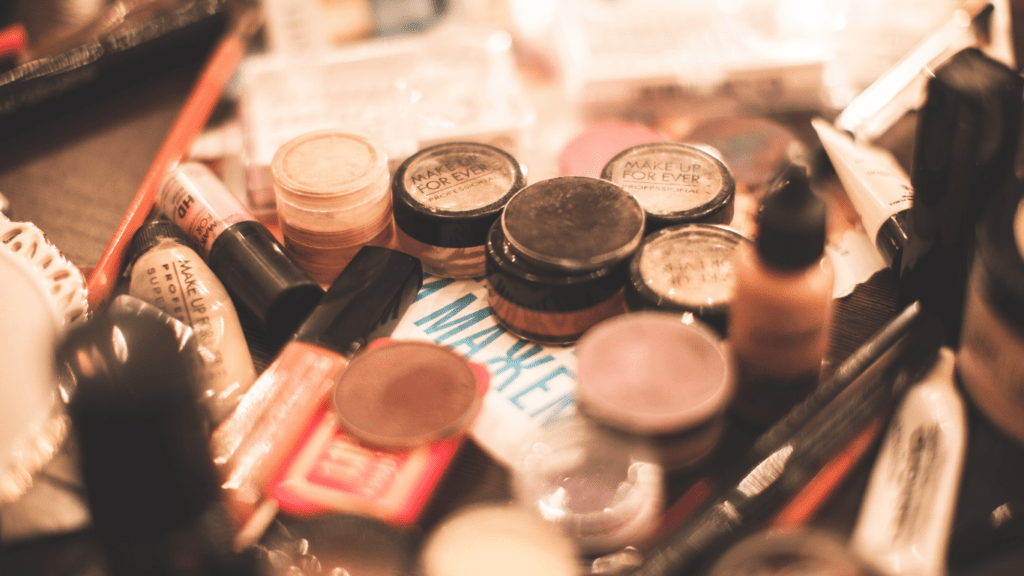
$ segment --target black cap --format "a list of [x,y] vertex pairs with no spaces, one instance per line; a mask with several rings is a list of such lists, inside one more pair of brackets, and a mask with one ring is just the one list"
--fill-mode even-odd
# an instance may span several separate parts
[[560,273],[567,272],[572,274],[602,269],[629,258],[642,240],[645,221],[644,210],[634,196],[619,186],[609,181],[580,176],[567,176],[543,180],[525,187],[510,199],[499,220],[508,249],[534,266]]
[[[425,148],[407,159],[400,165],[392,179],[393,208],[396,225],[408,236],[420,242],[436,247],[459,248],[482,246],[492,223],[499,217],[503,208],[512,196],[526,185],[526,178],[518,161],[504,150],[486,144],[471,142],[451,142]],[[436,190],[424,192],[417,191],[417,179],[424,185],[436,185]],[[462,198],[435,206],[433,198]],[[450,174],[463,171],[467,175],[458,182]],[[437,175],[428,178],[424,174]]]
[[73,375],[77,386],[68,409],[77,444],[93,527],[101,544],[109,573],[113,576],[141,574],[168,574],[168,568],[181,560],[183,549],[196,573],[241,576],[256,573],[253,558],[233,552],[234,528],[220,499],[220,480],[210,453],[207,421],[197,398],[204,372],[202,359],[194,332],[157,308],[129,295],[120,295],[88,322],[70,330],[57,350],[57,358]]
[[826,202],[810,189],[806,167],[793,163],[775,182],[767,194],[760,209],[758,235],[755,241],[758,254],[763,262],[770,267],[782,269],[799,269],[809,266],[820,258],[824,251],[826,235]]
[[324,292],[323,288],[286,254],[282,246],[264,225],[255,221],[243,221],[230,226],[222,232],[212,246],[207,260],[210,267],[235,300],[252,312],[260,321],[271,338],[280,342],[289,339],[301,323],[317,305]]
[[573,272],[553,270],[540,266],[522,258],[516,258],[508,245],[499,220],[492,225],[486,247],[486,278],[489,289],[502,298],[522,308],[541,312],[558,313],[574,312],[587,309],[607,300],[621,292],[628,277],[629,259],[620,260],[594,270]]
[[[129,263],[133,263],[140,256],[154,247],[163,240],[172,239],[184,246],[194,249],[190,239],[178,226],[167,220],[155,220],[141,226],[132,237],[127,252],[127,259]],[[131,264],[127,267],[130,271]]]
[[363,246],[335,280],[318,305],[298,329],[294,339],[333,350],[349,357],[369,340],[390,335],[407,309],[412,303],[422,283],[422,266],[418,259],[398,251],[376,246]]

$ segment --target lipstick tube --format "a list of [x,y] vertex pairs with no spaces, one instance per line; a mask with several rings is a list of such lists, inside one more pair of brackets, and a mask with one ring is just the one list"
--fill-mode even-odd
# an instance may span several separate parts
[[360,250],[271,365],[256,381],[243,398],[235,412],[214,431],[212,438],[212,455],[223,479],[224,495],[236,520],[243,523],[253,514],[266,492],[267,486],[320,406],[326,401],[336,378],[344,371],[353,355],[371,340],[389,335],[412,302],[422,283],[422,268],[419,260],[391,249],[367,246]]
[[188,235],[210,267],[234,298],[254,313],[270,336],[277,342],[287,341],[298,326],[316,305],[324,291],[285,251],[283,247],[265,226],[257,221],[206,165],[187,161],[170,172],[161,186],[157,199],[159,210]]

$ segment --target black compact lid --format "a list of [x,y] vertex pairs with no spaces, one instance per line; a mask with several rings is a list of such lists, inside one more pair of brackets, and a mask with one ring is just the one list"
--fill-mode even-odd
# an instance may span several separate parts
[[[140,256],[164,240],[171,239],[187,247],[192,248],[191,242],[187,235],[176,225],[169,221],[163,220],[156,220],[142,225],[131,238],[127,252],[127,259],[129,263],[133,263]],[[127,266],[130,270],[131,264]]]
[[628,258],[638,246],[643,236],[645,220],[644,210],[633,196],[618,186],[608,181],[580,176],[569,176],[544,180],[525,187],[509,201],[499,221],[506,241],[510,249],[536,266],[573,273],[600,269]]
[[390,335],[407,309],[412,303],[422,283],[422,266],[417,258],[384,247],[364,246],[337,277],[320,302],[298,329],[294,339],[333,350],[349,357],[369,340]]
[[824,252],[826,236],[826,202],[811,190],[806,168],[794,163],[777,179],[763,201],[759,215],[758,235],[755,241],[758,254],[763,262],[770,267],[782,269],[799,269],[809,266],[820,258]]
[[471,142],[456,142],[435,145],[421,150],[404,161],[397,170],[392,180],[393,208],[396,225],[411,238],[432,246],[455,248],[482,246],[485,242],[488,229],[511,197],[526,185],[526,178],[518,161],[505,151],[486,144]]
[[564,313],[584,310],[609,299],[622,291],[628,277],[628,259],[619,260],[596,270],[565,272],[535,265],[528,260],[517,257],[508,244],[500,222],[494,222],[489,233],[485,251],[486,279],[489,289],[502,298],[525,309],[554,313]]
[[258,318],[272,339],[279,341],[287,340],[318,303],[324,292],[321,286],[314,280],[285,253],[283,248],[264,225],[255,221],[242,221],[224,230],[213,244],[208,257],[208,264],[236,301],[241,303]]
[[732,216],[735,192],[735,180],[730,170],[720,158],[697,145],[674,142],[653,142],[633,146],[614,156],[603,168],[601,178],[617,184],[636,197],[646,212],[649,229],[684,223],[728,223]]
[[208,429],[196,398],[201,383],[203,363],[193,331],[180,329],[180,323],[154,306],[127,295],[118,296],[87,323],[70,330],[57,350],[57,358],[74,374],[76,388],[68,409],[82,459],[81,467],[94,524],[102,533],[147,537],[179,529],[196,519],[209,505],[219,499],[219,480],[208,449]]

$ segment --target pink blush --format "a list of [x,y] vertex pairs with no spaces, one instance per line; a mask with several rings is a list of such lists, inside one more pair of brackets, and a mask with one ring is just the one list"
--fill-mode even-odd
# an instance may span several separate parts
[[666,141],[666,137],[661,133],[641,124],[622,122],[602,122],[590,126],[567,144],[559,156],[559,168],[562,176],[586,176],[598,179],[606,163],[623,150],[639,144]]

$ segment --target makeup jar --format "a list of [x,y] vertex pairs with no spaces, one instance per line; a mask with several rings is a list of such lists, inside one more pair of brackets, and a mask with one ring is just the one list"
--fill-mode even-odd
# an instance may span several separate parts
[[666,470],[678,470],[698,463],[711,453],[720,439],[724,426],[724,413],[734,391],[734,376],[730,359],[724,344],[714,332],[697,321],[686,323],[678,314],[650,311],[628,313],[602,322],[588,331],[577,344],[577,402],[582,413],[607,427],[652,439]]
[[585,177],[557,177],[526,186],[509,201],[500,219],[491,227],[486,247],[486,275],[489,304],[498,322],[515,335],[540,343],[567,344],[574,342],[590,327],[605,319],[626,311],[624,289],[628,275],[628,260],[641,241],[644,228],[644,213],[637,200],[618,186],[606,181]]
[[582,572],[578,562],[578,553],[573,541],[555,527],[545,522],[531,510],[519,505],[491,502],[474,504],[461,508],[447,517],[427,535],[419,556],[419,573],[423,576],[520,576],[579,576]]
[[511,197],[527,184],[520,163],[507,153],[486,143],[456,142],[436,145],[422,150],[406,159],[398,168],[392,181],[392,190],[398,246],[402,251],[419,258],[426,273],[449,278],[466,278],[483,276],[485,271],[484,246],[489,229]]
[[275,154],[271,165],[279,220],[285,248],[297,262],[320,284],[328,286],[364,244],[389,247],[395,242],[386,152],[380,143],[365,136],[336,131],[319,131],[302,135],[285,143]]
[[520,503],[535,510],[542,518],[555,525],[576,542],[581,552],[588,555],[600,555],[620,550],[628,546],[641,547],[650,540],[658,525],[664,500],[663,493],[664,473],[656,452],[649,442],[632,435],[625,435],[595,424],[584,418],[572,417],[547,425],[527,441],[515,470],[514,491]]
[[630,277],[626,292],[627,305],[632,310],[659,310],[688,313],[715,329],[721,335],[725,335],[730,300],[732,295],[734,280],[733,258],[736,246],[749,241],[737,232],[724,226],[704,224],[685,224],[666,228],[645,237],[630,263]]
[[700,222],[714,224],[727,224],[732,220],[734,208],[735,181],[728,167],[718,158],[697,146],[673,142],[654,142],[631,147],[614,156],[604,167],[600,177],[620,186],[637,198],[646,213],[648,233],[671,225]]
[[979,224],[975,252],[966,290],[965,305],[960,343],[956,356],[957,373],[964,389],[977,407],[995,426],[1019,443],[1024,443],[1024,321],[1024,190],[1019,184],[1003,188],[992,198]]

